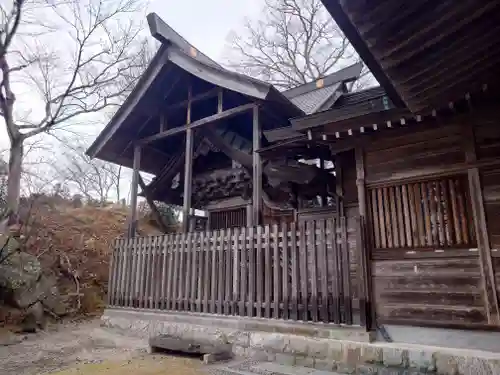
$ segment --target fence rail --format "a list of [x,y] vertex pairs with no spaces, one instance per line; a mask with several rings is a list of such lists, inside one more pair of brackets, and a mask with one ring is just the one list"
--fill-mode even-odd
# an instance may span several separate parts
[[210,232],[202,232],[122,239],[116,240],[111,263],[109,291],[109,304],[113,306],[232,315],[311,321],[318,321],[348,324],[359,323],[353,313],[353,303],[357,278],[352,276],[352,270],[357,268],[350,258],[345,218],[307,221],[292,225],[226,229]]

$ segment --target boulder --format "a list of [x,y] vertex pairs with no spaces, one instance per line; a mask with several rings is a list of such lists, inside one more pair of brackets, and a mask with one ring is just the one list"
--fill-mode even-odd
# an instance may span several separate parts
[[38,288],[37,284],[41,276],[42,266],[36,257],[26,253],[17,250],[18,246],[17,241],[9,239],[4,244],[4,249],[2,256],[3,261],[0,264],[0,297],[7,302],[15,307],[22,308],[27,308],[33,304],[41,298],[43,291]]
[[[17,308],[24,309],[32,309],[39,302],[41,302],[40,306],[59,316],[65,315],[68,311],[68,307],[64,298],[60,296],[56,277],[42,274],[42,267],[38,259],[34,256],[24,252],[19,251],[19,246],[18,242],[10,237],[0,236],[0,240],[3,244],[4,249],[2,257],[4,261],[0,263],[0,298],[10,305]],[[0,248],[2,248],[2,243],[0,242]]]
[[45,329],[46,323],[44,315],[44,308],[40,302],[36,302],[36,303],[29,307],[21,325],[22,331],[26,333],[37,333],[38,328]]

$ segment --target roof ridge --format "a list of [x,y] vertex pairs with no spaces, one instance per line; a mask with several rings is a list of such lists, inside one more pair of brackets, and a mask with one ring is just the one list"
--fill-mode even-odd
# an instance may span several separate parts
[[147,19],[151,35],[162,43],[166,42],[177,46],[180,50],[194,58],[207,64],[221,68],[223,68],[220,64],[206,55],[193,45],[187,41],[184,37],[171,27],[157,14],[153,12],[147,15]]
[[[361,73],[363,65],[360,61],[356,63],[352,64],[325,76],[317,79],[313,81],[305,83],[287,90],[283,91],[284,95],[289,98],[303,94],[314,90],[330,86],[338,82],[343,81],[350,81],[358,79]],[[317,87],[316,82],[323,80],[323,87]]]

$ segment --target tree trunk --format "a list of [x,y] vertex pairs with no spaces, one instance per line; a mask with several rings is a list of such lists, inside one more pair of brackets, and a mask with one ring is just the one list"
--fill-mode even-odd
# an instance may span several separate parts
[[15,224],[19,222],[19,208],[20,198],[21,178],[22,168],[23,152],[24,154],[22,138],[11,143],[8,175],[7,198],[7,205],[10,212],[10,217],[9,224]]

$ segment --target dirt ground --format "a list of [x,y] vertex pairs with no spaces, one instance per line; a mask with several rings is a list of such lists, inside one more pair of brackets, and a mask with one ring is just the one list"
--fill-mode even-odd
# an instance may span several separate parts
[[194,358],[187,358],[163,355],[147,355],[147,340],[127,336],[123,333],[101,327],[99,321],[92,322],[76,323],[53,327],[47,331],[34,335],[11,338],[14,340],[0,340],[0,375],[28,375],[43,374],[66,375],[89,375],[93,374],[114,375],[126,375],[130,374],[145,375],[207,375],[201,368],[201,360]]

